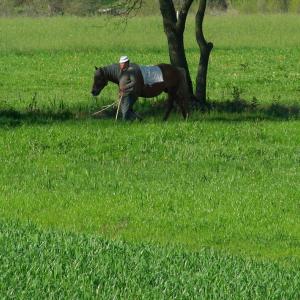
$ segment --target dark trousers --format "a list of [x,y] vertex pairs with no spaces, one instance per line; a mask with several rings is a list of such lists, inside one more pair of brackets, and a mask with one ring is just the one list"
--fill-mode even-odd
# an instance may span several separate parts
[[122,97],[120,107],[121,105],[121,109],[123,120],[133,120],[137,118],[139,118],[138,117],[133,110],[133,106],[137,99],[138,98],[130,94]]

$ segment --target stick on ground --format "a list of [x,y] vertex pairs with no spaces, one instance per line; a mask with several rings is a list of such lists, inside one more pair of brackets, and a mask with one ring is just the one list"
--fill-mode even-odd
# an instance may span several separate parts
[[120,107],[122,97],[121,96],[118,100],[118,106],[116,114],[115,121],[117,121]]

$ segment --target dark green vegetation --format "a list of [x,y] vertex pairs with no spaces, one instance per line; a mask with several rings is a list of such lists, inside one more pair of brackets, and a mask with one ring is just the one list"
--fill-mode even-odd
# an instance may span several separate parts
[[12,222],[7,223],[0,222],[0,294],[8,298],[29,299],[90,299],[95,297],[102,299],[240,299],[299,299],[300,295],[299,289],[300,275],[299,268],[294,267],[287,270],[276,264],[256,262],[252,260],[221,254],[212,250],[204,249],[197,252],[191,252],[181,249],[155,247],[144,244],[136,245],[120,242],[112,242],[93,236],[79,235],[37,230],[33,225],[22,225]]
[[[0,15],[5,16],[19,15],[34,16],[57,15],[75,15],[84,16],[101,14],[101,9],[116,7],[111,13],[121,12],[126,3],[132,4],[134,0],[49,0],[1,0],[0,5]],[[223,11],[249,13],[300,13],[300,0],[207,0],[207,7],[209,11],[214,13]],[[141,9],[134,12],[140,15],[159,15],[159,0],[143,0]],[[180,4],[182,0],[173,0],[176,6]],[[196,5],[197,1],[195,1],[194,8]],[[195,11],[192,6],[192,11]]]
[[[175,112],[168,123],[162,123],[161,97],[152,101],[142,99],[137,109],[146,117],[142,123],[115,123],[113,119],[92,120],[90,112],[115,100],[118,90],[111,84],[97,101],[89,96],[94,67],[115,62],[120,55],[127,54],[137,63],[150,64],[169,61],[160,18],[131,19],[124,33],[114,22],[110,29],[105,25],[106,19],[62,18],[34,19],[0,19],[0,164],[1,265],[0,274],[4,274],[0,282],[1,294],[9,296],[14,288],[20,297],[28,297],[42,290],[48,295],[58,296],[60,286],[64,296],[96,295],[97,287],[100,295],[146,295],[161,295],[191,298],[191,294],[217,298],[299,298],[299,270],[292,266],[299,264],[300,234],[300,170],[299,79],[300,75],[299,20],[296,16],[269,16],[209,17],[205,26],[208,38],[215,43],[208,76],[208,91],[213,110],[204,113],[194,112],[186,123]],[[186,38],[187,54],[193,79],[198,61],[198,50],[195,44],[191,19]],[[27,279],[30,290],[24,289]],[[28,221],[35,225],[24,225]]]

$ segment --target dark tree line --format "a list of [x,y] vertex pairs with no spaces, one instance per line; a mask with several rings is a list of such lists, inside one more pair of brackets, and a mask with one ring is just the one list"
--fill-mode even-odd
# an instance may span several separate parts
[[[3,14],[4,9],[8,15],[21,14],[25,11],[28,11],[29,7],[33,9],[36,15],[62,14],[89,15],[97,14],[98,10],[105,8],[109,8],[116,5],[118,3],[126,2],[126,0],[0,0],[0,15]],[[300,0],[250,0],[246,1],[236,0],[207,0],[207,7],[211,9],[222,10],[224,11],[231,8],[244,12],[283,12],[281,13],[287,12],[300,13]],[[156,6],[159,0],[144,0],[130,1],[131,3],[136,2],[140,2],[147,3],[148,7],[151,5]],[[174,0],[175,8],[176,8],[182,4],[182,0]],[[193,1],[198,3],[198,0]]]

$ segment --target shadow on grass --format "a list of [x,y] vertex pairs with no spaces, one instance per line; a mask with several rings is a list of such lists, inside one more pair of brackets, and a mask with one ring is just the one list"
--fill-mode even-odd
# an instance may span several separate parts
[[284,104],[275,102],[271,104],[267,105],[259,105],[255,98],[250,102],[241,99],[221,102],[215,101],[211,101],[205,110],[209,114],[214,113],[214,119],[220,120],[227,119],[230,121],[263,120],[276,120],[281,121],[293,119],[299,120],[300,116],[300,104]]
[[[254,99],[251,103],[244,100],[236,100],[220,102],[218,101],[210,101],[208,105],[203,109],[193,108],[193,120],[199,119],[211,121],[236,121],[267,120],[288,120],[292,119],[297,120],[300,118],[300,105],[296,104],[290,105],[286,105],[278,103],[273,103],[270,105],[259,105]],[[93,119],[90,107],[85,109],[73,107],[72,109],[56,110],[39,110],[41,109],[20,111],[13,109],[0,109],[0,126],[7,126],[12,127],[19,126],[23,124],[47,124],[57,122],[62,122],[70,120],[79,120]],[[152,117],[162,119],[165,111],[165,102],[160,101],[153,104],[149,101],[136,104],[136,111],[145,119]],[[97,119],[114,119],[116,114],[116,109],[112,108],[97,116]],[[181,114],[177,108],[177,114]],[[121,118],[121,114],[119,114],[119,119]]]
[[44,111],[40,110],[28,111],[20,111],[13,109],[0,109],[0,126],[8,126],[13,127],[21,125],[25,123],[31,124],[35,124],[35,123],[39,124],[65,121],[77,118],[74,112],[66,110],[64,111]]
[[[267,120],[273,120],[284,121],[292,119],[296,120],[300,119],[300,105],[298,104],[287,105],[279,103],[273,103],[269,105],[259,105],[256,99],[254,99],[250,102],[238,99],[239,100],[230,100],[221,102],[219,101],[211,101],[204,107],[194,106],[192,109],[193,119],[199,118],[214,121],[236,121]],[[165,107],[164,103],[161,102],[143,109],[142,113],[143,117],[160,116],[162,117],[164,113]],[[177,108],[177,113],[180,114],[180,110]]]

